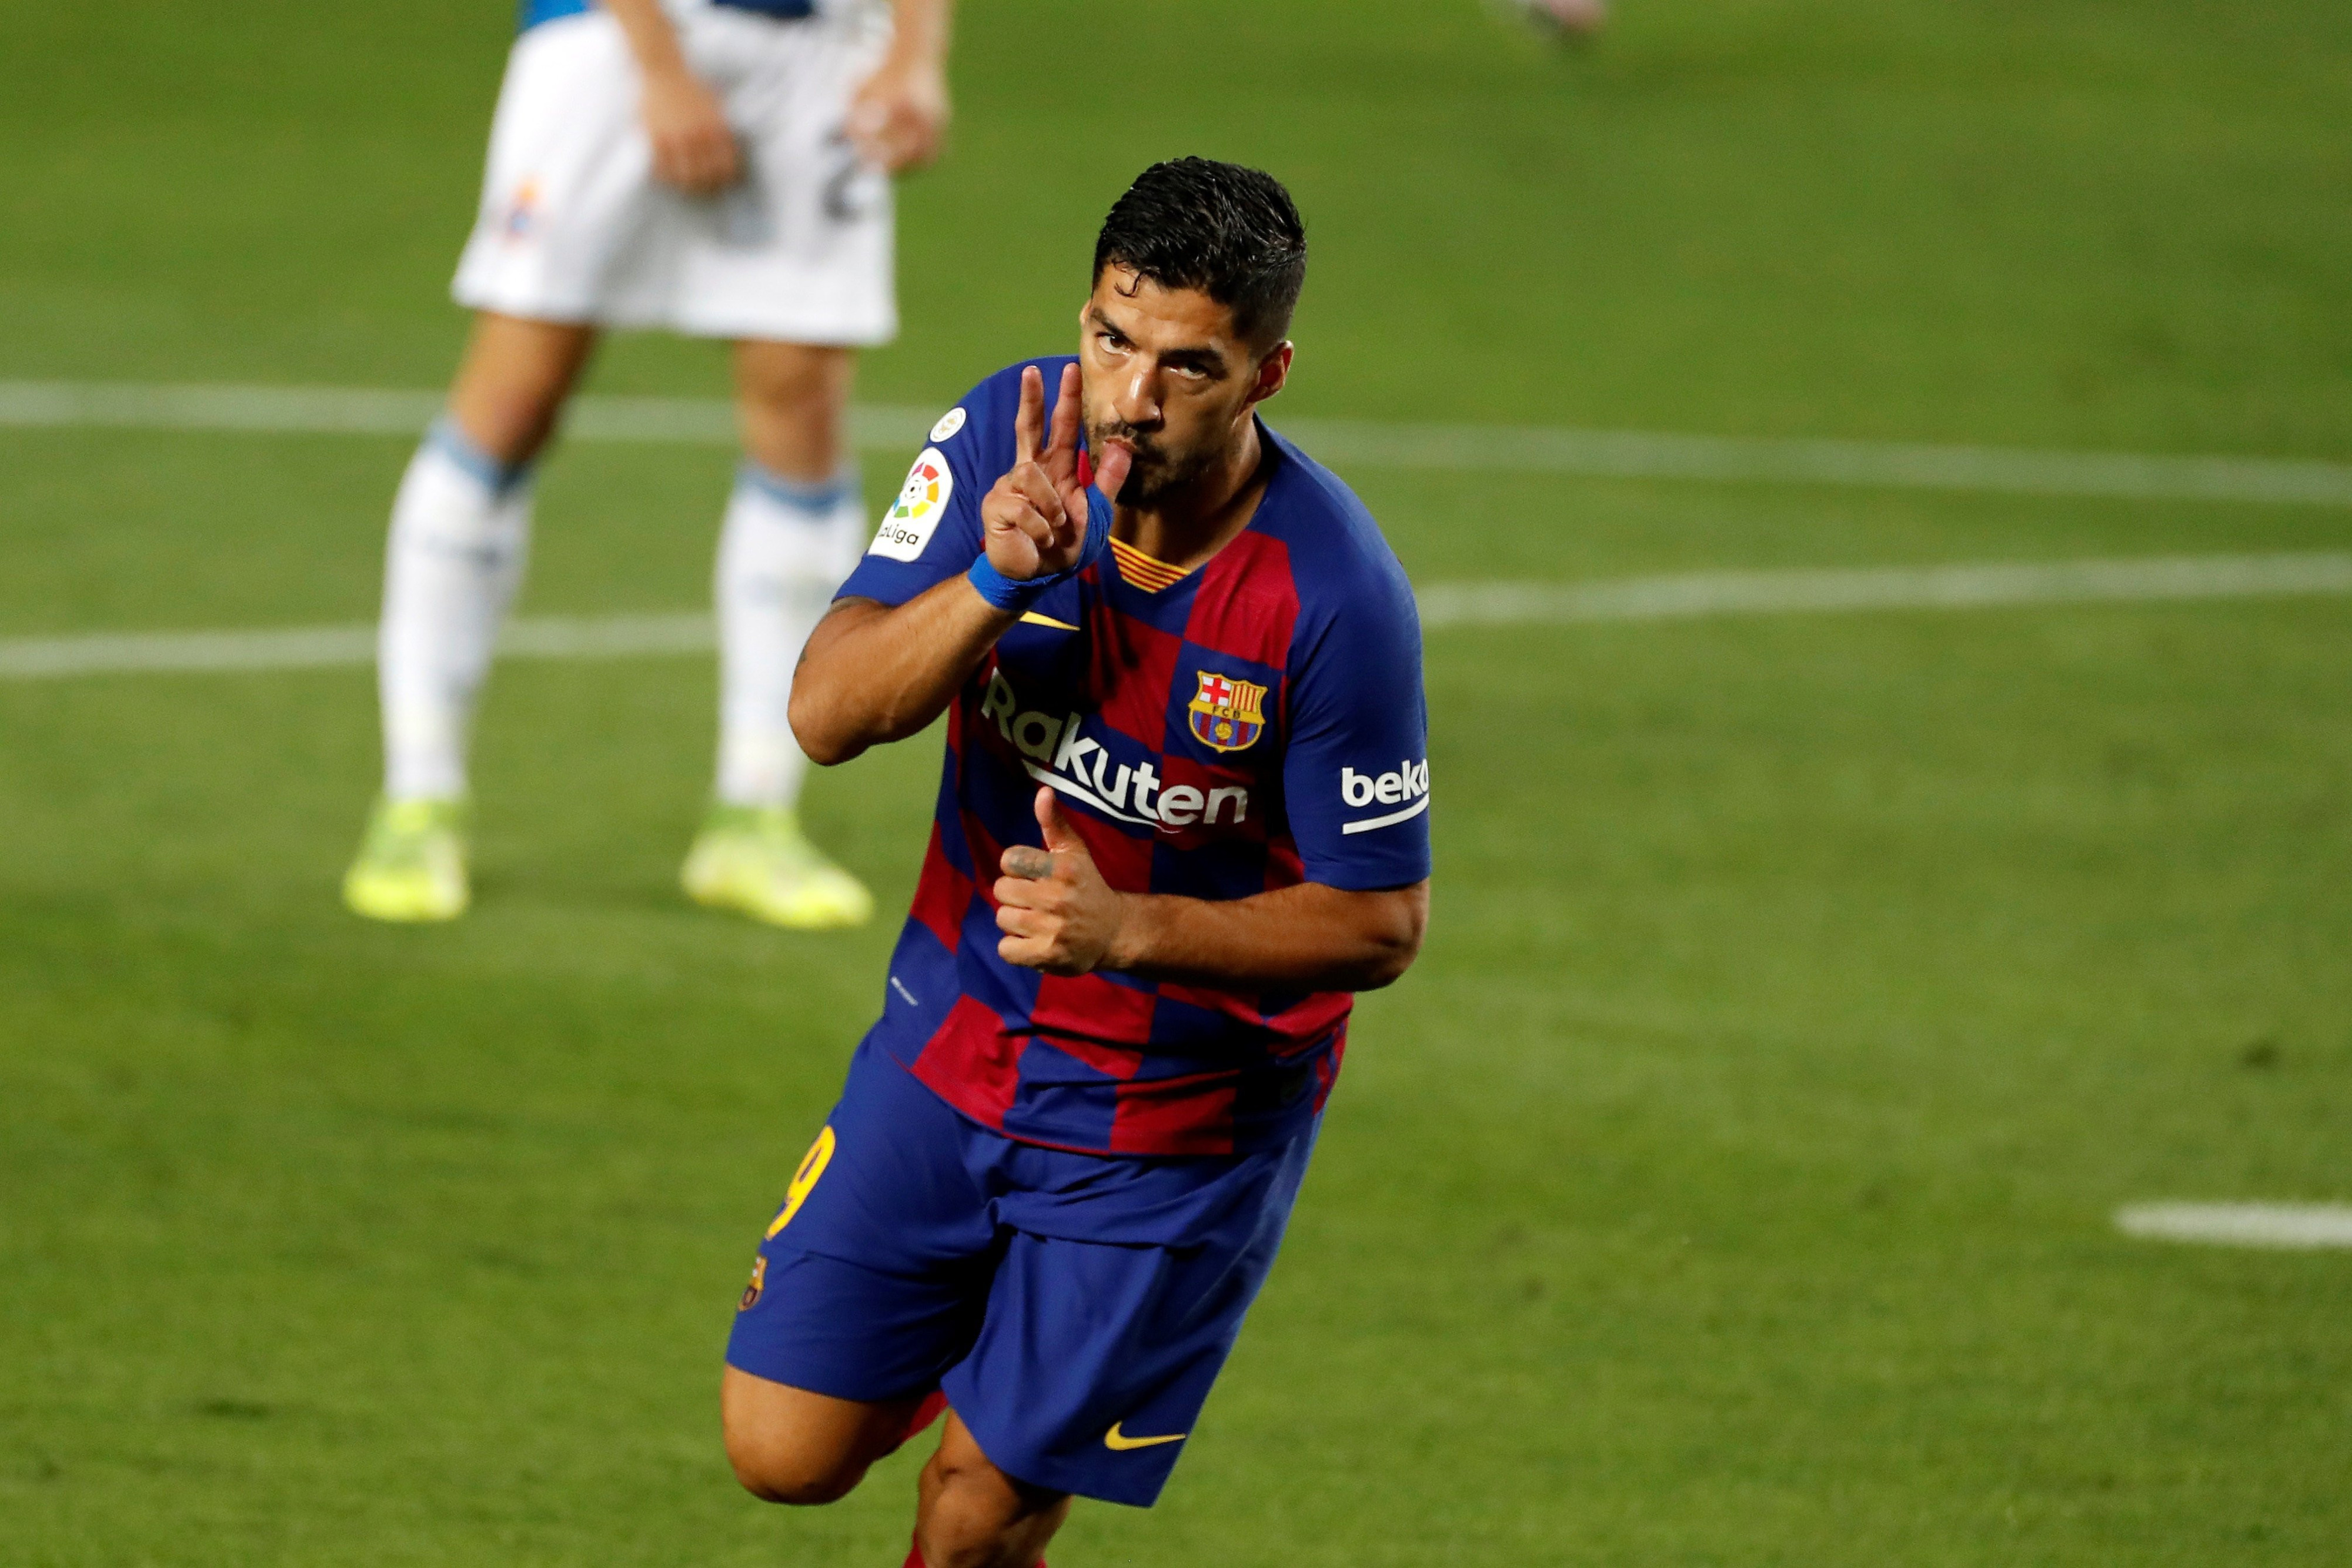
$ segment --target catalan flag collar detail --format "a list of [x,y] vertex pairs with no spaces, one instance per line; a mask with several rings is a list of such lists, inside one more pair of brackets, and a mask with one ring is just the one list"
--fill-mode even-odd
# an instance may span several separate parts
[[1190,575],[1190,571],[1166,563],[1113,537],[1109,542],[1121,578],[1129,584],[1148,593],[1156,593],[1174,586]]

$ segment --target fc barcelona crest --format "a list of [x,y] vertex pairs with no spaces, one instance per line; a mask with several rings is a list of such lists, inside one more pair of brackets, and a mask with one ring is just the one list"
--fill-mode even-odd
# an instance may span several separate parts
[[1208,746],[1221,752],[1237,751],[1255,743],[1264,731],[1263,704],[1267,687],[1202,670],[1198,674],[1199,691],[1188,708],[1192,735]]

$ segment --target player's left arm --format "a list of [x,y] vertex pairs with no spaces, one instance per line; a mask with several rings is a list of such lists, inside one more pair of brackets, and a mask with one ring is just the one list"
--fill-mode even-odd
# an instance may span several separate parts
[[1352,890],[1311,882],[1227,902],[1118,892],[1105,882],[1050,789],[1042,789],[1035,807],[1046,848],[1014,846],[1002,855],[1003,876],[994,884],[1002,956],[1013,963],[1064,976],[1109,968],[1150,978],[1237,989],[1369,990],[1387,986],[1401,977],[1418,956],[1427,921],[1429,881],[1387,889]]
[[937,156],[951,113],[946,72],[953,0],[894,0],[892,43],[883,61],[854,94],[844,130],[866,162],[894,173],[926,164]]
[[690,69],[675,28],[657,0],[601,0],[623,33],[640,76],[639,118],[650,146],[654,172],[658,179],[689,193],[709,195],[733,184],[742,174],[740,151],[718,94]]

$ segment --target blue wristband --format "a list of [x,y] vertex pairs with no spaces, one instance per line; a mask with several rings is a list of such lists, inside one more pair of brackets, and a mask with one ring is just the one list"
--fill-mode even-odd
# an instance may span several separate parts
[[1010,613],[1021,613],[1068,574],[1056,573],[1028,580],[1010,580],[995,569],[983,552],[969,570],[968,578],[980,596],[993,608]]
[[1109,500],[1098,489],[1087,488],[1088,529],[1076,564],[1068,570],[1027,580],[1008,579],[992,566],[983,550],[966,575],[977,592],[992,607],[1009,613],[1020,614],[1054,588],[1079,575],[1102,554],[1108,545],[1112,508]]

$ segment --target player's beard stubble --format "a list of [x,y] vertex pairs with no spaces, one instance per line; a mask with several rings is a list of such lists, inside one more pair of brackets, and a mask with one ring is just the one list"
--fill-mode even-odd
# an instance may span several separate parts
[[1133,452],[1133,463],[1116,499],[1120,506],[1150,510],[1202,476],[1218,455],[1213,447],[1174,453],[1137,427],[1117,419],[1088,423],[1088,444],[1097,465],[1108,441],[1117,440]]

